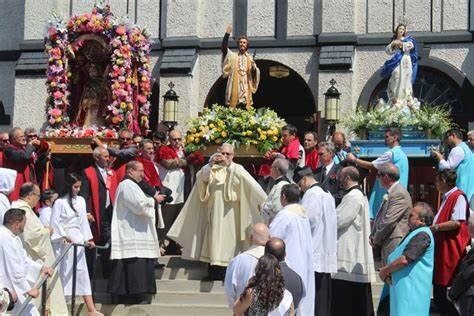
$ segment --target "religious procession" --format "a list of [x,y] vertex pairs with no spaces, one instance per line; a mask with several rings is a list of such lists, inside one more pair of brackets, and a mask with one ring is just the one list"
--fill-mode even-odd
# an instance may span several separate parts
[[473,8],[467,1],[451,3],[427,0],[409,1],[230,0],[64,1],[26,0],[0,8],[0,21],[5,21],[6,35],[0,34],[0,149],[0,315],[129,315],[414,316],[431,315],[474,316],[474,216],[474,113],[468,106],[474,97]]

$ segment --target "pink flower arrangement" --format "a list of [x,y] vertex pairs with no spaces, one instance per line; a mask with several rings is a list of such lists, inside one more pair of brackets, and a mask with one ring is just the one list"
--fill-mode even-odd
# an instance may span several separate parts
[[55,16],[48,28],[45,47],[48,55],[47,85],[49,97],[47,103],[48,122],[52,127],[57,128],[63,127],[73,129],[69,123],[68,111],[70,94],[69,87],[69,80],[71,76],[68,66],[68,53],[72,54],[81,48],[83,44],[80,40],[75,41],[81,34],[98,34],[103,36],[113,48],[110,58],[111,64],[109,79],[112,95],[112,101],[107,107],[105,118],[109,126],[117,130],[125,126],[136,132],[149,129],[148,117],[150,105],[149,100],[151,93],[150,48],[150,34],[136,26],[116,20],[110,10],[110,6],[100,2],[93,7],[92,13],[86,13],[79,16],[72,16],[66,24]]

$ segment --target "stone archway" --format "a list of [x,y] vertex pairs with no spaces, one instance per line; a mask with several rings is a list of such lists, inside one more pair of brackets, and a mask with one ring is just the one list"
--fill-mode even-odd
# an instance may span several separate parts
[[[261,78],[259,87],[257,92],[254,96],[254,106],[257,108],[264,107],[268,107],[274,110],[289,123],[295,125],[298,129],[300,135],[308,130],[317,130],[315,123],[313,119],[317,110],[314,97],[307,83],[297,72],[283,64],[270,60],[255,60],[261,72]],[[205,100],[205,106],[209,106],[215,103],[224,104],[224,97],[226,85],[226,79],[219,77],[211,88]],[[277,78],[270,76],[269,68],[273,66],[283,66],[289,70],[289,76],[282,78]]]
[[[441,105],[446,104],[451,107],[454,122],[464,129],[468,129],[469,122],[474,122],[474,111],[469,111],[470,100],[474,99],[474,90],[472,85],[466,76],[456,68],[448,63],[440,59],[431,57],[418,61],[419,68],[417,78],[413,87],[414,95],[423,103],[427,103],[431,105]],[[361,93],[357,104],[369,109],[376,104],[378,98],[388,99],[385,92],[388,81],[381,78],[379,70],[370,77]]]

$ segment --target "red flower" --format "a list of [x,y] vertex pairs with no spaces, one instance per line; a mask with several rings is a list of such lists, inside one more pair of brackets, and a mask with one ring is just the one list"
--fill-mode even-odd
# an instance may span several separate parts
[[199,166],[205,163],[205,159],[203,155],[200,151],[194,151],[188,155],[187,160],[188,163],[194,166]]

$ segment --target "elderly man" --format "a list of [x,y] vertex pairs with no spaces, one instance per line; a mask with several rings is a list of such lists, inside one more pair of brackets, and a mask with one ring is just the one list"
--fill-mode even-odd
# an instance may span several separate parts
[[[170,144],[161,146],[157,153],[157,158],[159,173],[163,183],[163,185],[171,189],[173,201],[163,206],[163,211],[164,229],[161,233],[164,237],[166,235],[176,219],[182,208],[184,203],[184,196],[185,176],[184,169],[187,165],[183,148],[182,137],[181,133],[176,130],[172,130],[169,134],[169,140]],[[167,247],[168,252],[174,254],[179,252],[175,243],[171,242]]]
[[384,198],[379,211],[378,211],[370,237],[371,245],[381,250],[382,263],[386,265],[388,257],[409,231],[408,222],[409,213],[412,208],[412,200],[410,195],[406,189],[399,183],[400,175],[398,168],[393,163],[387,163],[379,167],[377,175],[382,187],[386,189],[388,193]]
[[[474,247],[471,247],[471,249],[458,266],[457,273],[452,282],[451,287],[448,293],[449,297],[459,308],[460,316],[469,316],[474,315]],[[474,215],[468,219],[468,229],[471,237],[474,238]]]
[[[235,255],[247,248],[245,244],[245,231],[249,225],[261,221],[261,217],[258,211],[258,206],[264,202],[267,196],[261,187],[247,171],[240,165],[233,162],[234,154],[233,146],[229,144],[223,144],[216,153],[210,158],[210,162],[197,173],[195,184],[181,212],[178,216],[170,230],[168,236],[183,246],[183,257],[187,259],[204,261],[214,266],[226,267]],[[223,278],[222,268],[218,268],[218,278]]]
[[[471,150],[472,151],[474,152],[474,130],[470,130],[467,134],[467,144]],[[0,138],[1,140],[1,135]]]
[[335,150],[334,161],[337,165],[343,162],[347,156],[348,152],[346,150],[347,146],[345,134],[343,132],[339,131],[335,131],[332,137],[332,143],[334,144]]
[[282,239],[287,246],[287,251],[286,262],[290,268],[294,270],[302,279],[305,291],[298,308],[297,313],[301,315],[314,315],[315,311],[315,292],[314,271],[313,244],[311,232],[310,222],[304,208],[298,204],[300,197],[300,190],[296,184],[286,184],[281,191],[281,203],[283,208],[275,217],[270,226],[270,236]]
[[[431,207],[427,204],[423,202],[418,202],[410,212],[409,220],[408,224],[410,229],[409,233],[393,251],[388,258],[387,264],[380,269],[379,276],[386,283],[381,295],[381,302],[386,302],[386,295],[389,294],[390,315],[429,315],[430,300],[431,294],[434,259],[434,248],[435,244],[433,236],[429,228],[433,220],[433,213]],[[379,305],[379,312],[387,307],[384,303]]]
[[[362,160],[358,158],[352,153],[348,153],[346,157],[348,161],[353,163],[357,166],[369,170],[379,170],[381,166],[387,163],[392,163],[396,165],[399,171],[399,182],[402,187],[406,189],[408,186],[409,167],[407,155],[403,151],[400,145],[402,134],[399,129],[389,128],[385,134],[385,143],[390,149],[376,159],[371,162]],[[374,219],[383,201],[383,196],[387,193],[386,189],[381,186],[379,179],[376,180],[372,189],[369,201],[370,211],[370,218]]]
[[311,168],[312,171],[315,172],[319,164],[319,159],[317,151],[318,137],[317,133],[313,131],[309,131],[305,133],[304,138],[305,160],[305,165]]
[[375,275],[373,255],[369,242],[370,229],[369,208],[367,199],[359,185],[359,171],[354,167],[350,166],[342,169],[339,175],[339,179],[346,192],[341,202],[336,209],[337,217],[337,273],[333,275],[332,286],[333,284],[332,307],[333,315],[373,315],[373,308],[371,286],[371,282],[375,282]]
[[[26,214],[26,224],[23,232],[20,236],[22,240],[24,247],[30,258],[36,261],[40,260],[46,265],[51,266],[55,260],[55,254],[52,246],[50,237],[53,231],[52,227],[44,227],[33,209],[38,203],[40,198],[40,190],[39,186],[30,182],[22,184],[20,191],[20,199],[11,203],[11,207],[24,210]],[[53,315],[67,315],[68,312],[64,297],[62,285],[59,278],[51,278],[52,282],[48,286],[48,290],[52,291],[50,295],[50,310]],[[39,306],[40,302],[38,300],[35,305]]]
[[289,166],[289,160],[278,158],[273,161],[271,168],[271,172],[270,175],[274,181],[274,185],[270,191],[266,200],[261,206],[260,211],[265,223],[270,224],[275,216],[282,208],[280,201],[281,192],[281,188],[285,185],[290,183],[290,180],[286,176]]
[[313,176],[311,169],[306,167],[296,170],[293,180],[298,184],[304,193],[301,204],[305,210],[310,224],[312,240],[313,262],[313,270],[315,277],[315,289],[316,293],[315,304],[315,315],[331,315],[331,296],[332,290],[331,273],[337,272],[337,218],[334,198],[319,185]]
[[144,168],[142,163],[135,161],[131,161],[126,164],[126,176],[117,189],[111,228],[111,259],[114,265],[108,284],[108,292],[119,297],[120,302],[127,303],[151,303],[151,295],[156,294],[154,267],[156,259],[160,256],[158,239],[155,227],[155,198],[146,196],[138,184],[144,177]]
[[457,177],[456,186],[465,193],[468,201],[470,201],[471,197],[474,193],[474,155],[468,145],[463,142],[463,135],[461,131],[457,129],[450,129],[445,135],[447,145],[452,148],[446,161],[442,154],[436,151],[432,151],[432,155],[439,161],[438,169],[441,170],[452,169],[456,171]]
[[[34,283],[44,274],[51,276],[53,272],[51,268],[44,266],[30,258],[23,247],[19,235],[23,232],[27,220],[24,210],[12,208],[6,212],[4,218],[3,226],[0,226],[0,283],[7,287],[14,295],[18,297],[19,302],[15,306],[13,313],[17,315],[22,304],[28,295],[34,298],[38,298],[40,294],[39,289],[34,287]],[[39,315],[37,308],[30,302],[21,315]],[[51,315],[68,315],[67,312],[59,314],[55,308],[55,312],[51,311]]]
[[315,178],[322,188],[330,193],[334,197],[336,205],[337,206],[340,202],[344,194],[344,190],[342,190],[341,186],[338,180],[338,175],[343,166],[334,162],[335,148],[333,143],[327,142],[320,142],[318,145],[318,154],[320,162],[320,168],[319,166],[315,173]]
[[285,260],[286,258],[286,247],[285,243],[282,239],[275,237],[271,237],[268,241],[265,246],[265,255],[270,254],[276,257],[279,261],[282,272],[284,279],[285,284],[285,288],[292,294],[294,307],[296,310],[299,306],[299,303],[304,294],[304,287],[303,282],[300,276],[292,269],[288,265]]
[[39,155],[47,152],[49,146],[46,142],[35,139],[27,142],[24,131],[20,127],[15,127],[9,132],[10,140],[10,144],[5,147],[4,154],[4,167],[16,170],[18,173],[16,178],[15,189],[10,195],[10,200],[15,202],[19,197],[19,191],[22,184],[26,182],[32,182],[36,183],[35,163]]
[[447,299],[446,293],[455,275],[457,266],[462,259],[466,254],[466,248],[471,240],[467,227],[467,223],[470,213],[469,205],[465,193],[456,186],[457,176],[455,170],[442,170],[437,174],[435,184],[439,192],[443,194],[442,202],[433,222],[434,224],[431,228],[433,232],[435,240],[434,292],[434,300],[436,305],[444,315],[454,313],[454,306]]
[[264,247],[270,237],[268,227],[262,223],[257,223],[252,225],[249,231],[249,244],[251,245],[250,249],[238,255],[231,260],[227,269],[224,284],[228,302],[230,308],[233,308],[234,303],[244,291],[248,283],[248,281],[255,273],[255,267],[260,257],[263,256],[265,248]]

